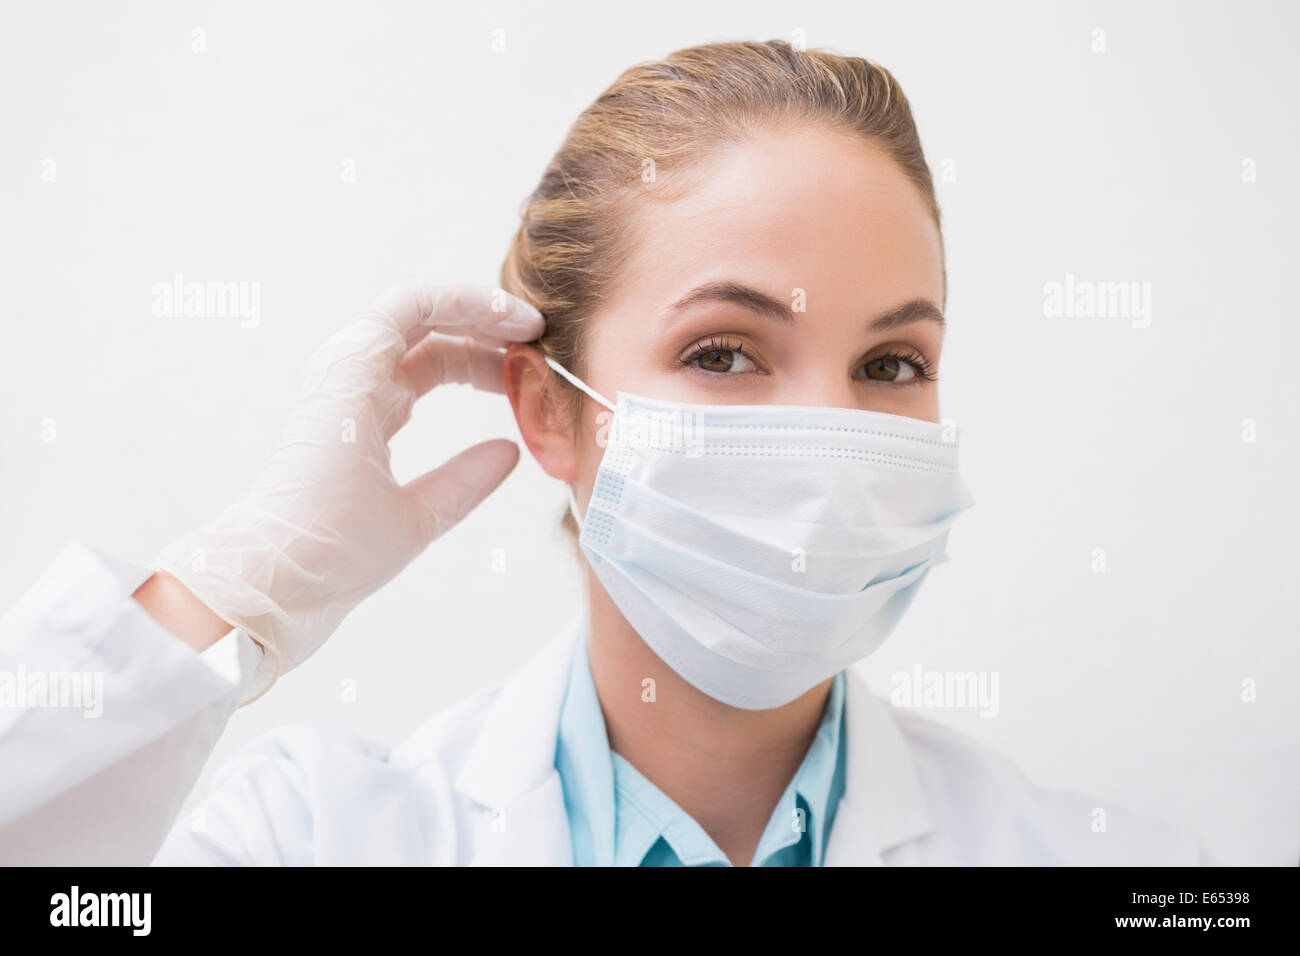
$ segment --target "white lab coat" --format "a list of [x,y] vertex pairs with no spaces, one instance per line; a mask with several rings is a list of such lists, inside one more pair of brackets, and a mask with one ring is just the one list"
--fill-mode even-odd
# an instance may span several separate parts
[[[569,629],[548,642],[527,665],[498,687],[480,692],[436,715],[394,748],[336,730],[293,725],[264,735],[226,763],[200,809],[177,820],[178,812],[234,708],[255,679],[261,655],[246,634],[236,630],[199,655],[167,632],[129,596],[148,574],[74,543],[0,623],[0,669],[103,671],[105,700],[98,720],[67,709],[0,710],[0,863],[133,864],[572,864],[561,782],[553,765],[558,723],[577,631]],[[1142,817],[1109,803],[1033,786],[1009,760],[956,732],[882,702],[851,669],[846,693],[847,785],[827,844],[826,865],[1097,864],[1193,865],[1206,862],[1199,839],[1175,826]],[[1105,832],[1094,832],[1095,808],[1105,811]]]

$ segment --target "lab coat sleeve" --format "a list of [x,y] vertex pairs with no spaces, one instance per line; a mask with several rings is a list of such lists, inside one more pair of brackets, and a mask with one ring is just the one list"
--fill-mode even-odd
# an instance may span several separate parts
[[75,542],[66,547],[36,583],[0,621],[0,704],[0,815],[0,864],[139,865],[150,863],[234,709],[264,685],[270,666],[245,632],[234,630],[201,653],[195,652],[156,621],[131,595],[152,572],[117,561]]
[[260,737],[223,763],[215,777],[211,792],[186,819],[177,821],[153,861],[154,866],[308,866],[314,863],[314,809],[311,798],[316,776],[306,761],[297,760],[279,744],[279,738],[293,730],[285,728]]
[[475,856],[471,832],[492,825],[491,811],[458,798],[452,781],[476,738],[484,711],[496,692],[491,687],[433,716],[418,733],[397,747],[337,728],[291,723],[266,732],[235,753],[216,770],[207,796],[189,816],[177,822],[154,861],[154,865],[359,866],[444,866],[468,864]]
[[291,723],[262,735],[226,760],[214,776],[209,794],[187,818],[177,822],[153,862],[156,866],[234,865],[245,866],[391,865],[436,862],[429,839],[437,825],[426,819],[429,800],[420,774],[390,763],[388,748],[381,743],[327,728]]

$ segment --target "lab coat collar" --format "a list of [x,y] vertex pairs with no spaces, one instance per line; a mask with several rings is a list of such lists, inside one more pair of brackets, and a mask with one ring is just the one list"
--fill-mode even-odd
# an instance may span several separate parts
[[[584,620],[580,617],[558,634],[504,684],[490,705],[455,785],[458,791],[500,819],[500,830],[485,836],[471,862],[476,865],[572,865],[572,851],[560,777],[554,765],[559,721],[572,660]],[[909,748],[889,707],[871,692],[861,674],[851,666],[846,672],[846,783],[827,846],[824,865],[883,865],[883,852],[934,831],[935,825]]]
[[833,824],[824,860],[824,866],[858,866],[883,865],[883,852],[933,832],[936,828],[926,795],[906,741],[888,705],[871,692],[862,674],[854,666],[846,669],[846,787]]
[[560,716],[573,657],[583,622],[581,617],[562,630],[503,685],[487,709],[484,720],[455,783],[456,790],[488,811],[489,819],[495,822],[478,846],[470,865],[572,865],[572,849],[561,781],[554,764]]

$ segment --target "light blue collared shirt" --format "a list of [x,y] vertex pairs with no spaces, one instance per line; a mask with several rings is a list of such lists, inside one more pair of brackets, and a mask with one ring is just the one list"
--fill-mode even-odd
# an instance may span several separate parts
[[[588,657],[585,624],[578,639],[560,719],[555,765],[561,777],[576,866],[669,866],[732,865],[701,826],[622,756],[611,751]],[[843,728],[845,677],[842,671],[834,677],[824,716],[808,753],[778,803],[759,842],[752,866],[822,866],[826,843],[844,787],[846,735]]]

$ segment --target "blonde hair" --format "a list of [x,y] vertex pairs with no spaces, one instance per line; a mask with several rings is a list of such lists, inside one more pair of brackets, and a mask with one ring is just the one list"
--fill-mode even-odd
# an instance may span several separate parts
[[[680,50],[663,59],[630,67],[579,116],[521,210],[521,222],[501,269],[501,287],[538,307],[548,322],[538,345],[577,375],[584,375],[582,347],[585,321],[608,299],[635,240],[631,211],[635,201],[670,197],[690,185],[687,174],[720,147],[745,141],[766,128],[812,122],[856,134],[893,158],[922,195],[942,236],[940,210],[908,101],[889,71],[864,59],[815,50],[797,50],[785,41],[713,43]],[[643,173],[652,169],[655,186],[648,190]]]

